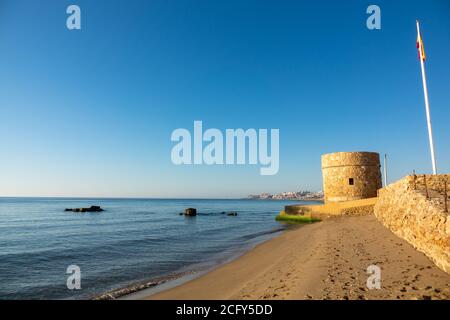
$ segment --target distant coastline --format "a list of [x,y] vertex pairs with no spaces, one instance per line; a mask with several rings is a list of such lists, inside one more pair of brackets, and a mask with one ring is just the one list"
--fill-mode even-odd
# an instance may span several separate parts
[[258,195],[248,195],[246,199],[257,200],[288,200],[311,201],[323,201],[323,192],[321,191],[314,192],[310,191],[291,191],[289,192],[283,192],[278,194],[262,193]]

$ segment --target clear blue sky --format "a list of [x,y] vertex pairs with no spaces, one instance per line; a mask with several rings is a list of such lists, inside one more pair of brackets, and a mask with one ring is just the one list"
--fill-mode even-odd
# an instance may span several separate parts
[[[415,19],[420,18],[427,57],[427,74],[439,172],[450,172],[449,126],[450,112],[450,4],[449,0],[423,1],[308,1],[186,0],[118,1],[52,0],[40,1],[0,0],[0,196],[112,196],[135,197],[240,197],[250,193],[321,189],[320,155],[328,152],[365,150],[389,154],[389,173],[392,181],[413,171],[423,173],[431,170],[419,61],[417,57]],[[194,120],[202,120],[205,128],[280,128],[280,170],[276,176],[259,176],[259,166],[174,166],[170,158],[172,131],[177,128],[192,128]],[[78,4],[82,11],[82,31],[69,31],[66,27],[66,9],[69,4]],[[382,29],[371,31],[366,28],[366,7],[374,3],[381,7]]]

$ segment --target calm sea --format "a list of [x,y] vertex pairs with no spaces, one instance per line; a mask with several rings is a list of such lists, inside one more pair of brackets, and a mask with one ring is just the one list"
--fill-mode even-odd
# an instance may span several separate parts
[[[284,225],[273,220],[280,210],[292,201],[229,200],[112,199],[11,198],[0,198],[0,299],[85,299],[109,291],[157,278],[176,277],[191,272],[200,272],[231,259],[282,230]],[[67,277],[66,270],[69,265],[77,265],[81,271],[81,290],[69,290],[66,285]],[[86,207],[98,204],[107,211],[99,213],[80,213],[64,212],[65,208]],[[199,216],[190,218],[178,215],[187,207],[197,208]],[[222,211],[237,211],[239,216],[222,215]]]

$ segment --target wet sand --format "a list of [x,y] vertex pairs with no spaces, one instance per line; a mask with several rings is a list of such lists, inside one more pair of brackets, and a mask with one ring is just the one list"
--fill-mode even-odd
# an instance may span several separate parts
[[[450,299],[450,275],[440,270],[424,255],[386,229],[373,215],[353,217],[340,217],[286,231],[281,235],[258,246],[236,260],[222,266],[200,277],[173,288],[144,298],[149,299]],[[381,267],[381,289],[368,289],[366,284],[369,276],[367,269],[371,264]]]

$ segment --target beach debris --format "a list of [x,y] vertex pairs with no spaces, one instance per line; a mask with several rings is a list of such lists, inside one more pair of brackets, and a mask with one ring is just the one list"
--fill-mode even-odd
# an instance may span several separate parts
[[197,210],[194,208],[186,208],[184,212],[184,215],[187,216],[196,216],[197,214]]
[[88,208],[66,208],[65,211],[78,212],[82,212],[80,213],[87,212],[101,212],[105,210],[100,207],[101,206],[92,206]]

